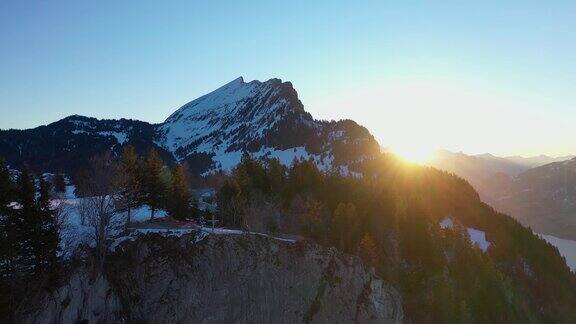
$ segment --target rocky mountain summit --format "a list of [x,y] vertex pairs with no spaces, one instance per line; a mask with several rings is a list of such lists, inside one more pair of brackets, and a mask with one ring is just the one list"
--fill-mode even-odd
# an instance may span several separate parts
[[403,321],[402,303],[398,292],[378,278],[356,257],[306,242],[287,242],[256,235],[210,235],[199,241],[193,234],[180,237],[161,237],[157,235],[146,235],[134,241],[124,242],[110,258],[105,275],[94,279],[86,268],[81,267],[73,271],[66,283],[53,292],[42,297],[38,307],[24,316],[21,321],[31,323],[78,322],[102,323],[123,322],[144,322],[236,323],[240,322],[269,323],[273,322],[300,323],[306,322],[325,323],[347,322],[370,323],[399,323]]
[[160,151],[166,161],[187,161],[192,171],[199,173],[230,169],[236,165],[245,151],[256,157],[275,157],[285,164],[290,164],[294,158],[312,159],[324,170],[336,169],[344,173],[355,172],[355,163],[379,153],[379,146],[371,134],[363,127],[349,120],[327,122],[316,120],[306,111],[291,83],[273,79],[263,82],[258,81],[244,82],[243,78],[238,78],[212,92],[190,102],[178,109],[161,124],[153,124],[131,120],[102,120],[74,115],[48,125],[26,130],[10,130],[0,131],[0,156],[5,157],[10,165],[17,167],[26,162],[35,170],[41,172],[71,172],[78,168],[91,156],[108,150],[118,155],[123,145],[132,144],[141,152],[153,147]]

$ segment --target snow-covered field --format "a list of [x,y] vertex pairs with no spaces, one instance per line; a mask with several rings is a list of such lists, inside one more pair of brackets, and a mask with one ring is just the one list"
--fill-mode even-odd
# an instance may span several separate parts
[[576,271],[576,241],[558,238],[550,235],[539,234],[541,237],[551,244],[557,247],[561,255],[564,256],[568,265],[572,271]]
[[[154,233],[166,236],[181,236],[185,234],[196,233],[196,242],[200,241],[209,235],[243,235],[248,234],[265,236],[277,240],[289,242],[295,242],[298,237],[286,236],[271,236],[267,234],[232,229],[204,227],[199,226],[191,222],[180,222],[168,219],[166,211],[158,210],[155,214],[155,222],[150,222],[150,210],[147,205],[132,210],[130,227],[125,227],[127,214],[124,212],[115,214],[112,220],[108,237],[111,243],[109,248],[114,251],[122,242],[135,239],[140,235]],[[82,223],[79,209],[80,199],[74,196],[74,186],[68,186],[66,192],[62,197],[52,200],[52,206],[61,210],[61,257],[70,258],[81,244],[95,246],[91,227]]]
[[[65,193],[59,198],[52,200],[52,206],[60,210],[61,237],[60,244],[61,255],[65,258],[69,258],[81,244],[93,246],[92,228],[86,224],[82,223],[79,210],[80,200],[74,194],[74,186],[68,185]],[[114,239],[120,236],[124,229],[127,213],[117,213],[112,219],[110,228],[109,237]],[[147,205],[132,210],[131,215],[131,219],[133,223],[137,223],[146,221],[150,219],[150,210]],[[160,219],[166,217],[166,212],[162,210],[158,210],[155,214],[155,219]]]
[[467,231],[471,241],[479,247],[483,252],[486,252],[491,243],[486,240],[485,232],[483,231],[472,228],[467,228]]

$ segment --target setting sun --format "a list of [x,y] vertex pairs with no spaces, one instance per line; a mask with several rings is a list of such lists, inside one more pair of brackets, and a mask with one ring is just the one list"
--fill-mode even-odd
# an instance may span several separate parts
[[414,163],[422,164],[426,163],[430,161],[433,155],[433,150],[429,149],[426,147],[414,145],[415,146],[410,146],[394,147],[391,151],[399,157],[407,161]]

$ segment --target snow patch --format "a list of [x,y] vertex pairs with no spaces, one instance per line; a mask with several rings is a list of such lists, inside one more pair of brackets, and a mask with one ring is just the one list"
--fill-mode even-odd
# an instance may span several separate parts
[[290,166],[295,159],[308,159],[313,156],[310,155],[304,147],[300,146],[283,150],[278,150],[274,148],[263,147],[257,152],[253,154],[254,157],[261,158],[261,157],[274,158],[278,159],[283,165]]
[[[80,245],[94,246],[92,235],[93,229],[85,223],[83,223],[78,209],[81,199],[77,198],[73,195],[74,186],[67,186],[67,197],[59,199],[54,199],[50,202],[53,208],[58,208],[61,220],[60,245],[61,254],[65,259],[70,258]],[[122,239],[121,234],[124,230],[127,214],[126,212],[119,212],[112,217],[110,229],[109,238],[113,240],[112,244],[115,245],[119,244],[118,239]],[[142,206],[131,211],[131,222],[142,222],[150,219],[150,210],[148,206]],[[158,210],[155,214],[155,219],[164,218],[168,214],[163,210]]]
[[103,137],[114,137],[116,141],[120,144],[121,144],[125,143],[128,139],[128,138],[127,134],[123,132],[109,131],[91,132],[83,130],[73,130],[72,133],[77,135],[78,134],[82,134],[95,135]]
[[98,135],[106,137],[114,137],[119,144],[123,144],[127,141],[128,137],[127,134],[123,133],[124,132],[106,131],[102,131],[97,133]]
[[[467,230],[468,235],[472,243],[476,245],[484,252],[486,252],[491,243],[486,240],[486,236],[484,231],[483,231],[468,227]],[[445,217],[439,224],[440,228],[444,230],[454,228],[454,223],[451,217]]]
[[446,229],[454,227],[453,226],[453,222],[451,218],[445,217],[439,224],[442,229]]
[[486,240],[485,232],[472,228],[467,228],[467,231],[470,238],[472,242],[478,246],[483,252],[486,252],[491,243]]

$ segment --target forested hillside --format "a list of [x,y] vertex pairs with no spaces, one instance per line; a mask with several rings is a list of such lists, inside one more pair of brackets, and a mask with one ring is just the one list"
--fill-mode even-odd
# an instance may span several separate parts
[[[576,277],[570,271],[556,249],[508,216],[496,212],[489,206],[481,202],[473,188],[461,178],[433,168],[409,165],[385,155],[364,165],[367,176],[363,178],[344,177],[336,173],[324,175],[310,161],[299,161],[287,169],[274,160],[263,163],[246,156],[220,189],[217,195],[221,218],[226,226],[247,228],[251,230],[296,233],[319,243],[361,256],[366,263],[373,265],[379,276],[398,286],[403,296],[405,315],[410,322],[480,322],[570,322],[576,320]],[[471,233],[484,233],[487,244]]]
[[[84,198],[77,200],[80,215],[88,212],[88,226],[96,231],[91,237],[96,243],[83,246],[80,258],[64,259],[57,247],[58,231],[67,230],[61,227],[59,210],[50,207],[50,192],[43,177],[39,178],[40,184],[24,169],[13,183],[6,167],[2,168],[3,207],[2,214],[3,237],[1,286],[13,292],[2,299],[2,308],[20,314],[35,298],[22,289],[33,286],[33,292],[49,291],[66,277],[66,269],[76,263],[91,265],[96,273],[107,273],[109,260],[106,256],[114,241],[120,242],[126,239],[121,236],[130,224],[130,210],[145,205],[151,210],[150,221],[154,225],[154,211],[165,210],[173,224],[200,224],[214,217],[219,227],[238,229],[240,233],[257,233],[296,240],[308,240],[360,257],[364,263],[374,267],[377,276],[400,291],[405,319],[412,323],[431,322],[461,323],[512,322],[532,323],[545,322],[563,323],[576,320],[573,307],[576,303],[576,278],[556,249],[508,216],[497,212],[480,200],[478,195],[466,181],[454,175],[429,167],[412,165],[385,154],[362,162],[363,177],[320,170],[313,160],[295,160],[288,168],[276,159],[255,159],[246,153],[230,174],[215,175],[217,209],[212,216],[210,210],[199,211],[190,196],[185,166],[176,166],[170,170],[154,150],[142,158],[128,145],[118,159],[107,154],[90,159],[83,172],[73,177],[77,194]],[[121,216],[120,236],[111,236],[113,218]],[[62,178],[56,177],[52,183],[62,191]]]

